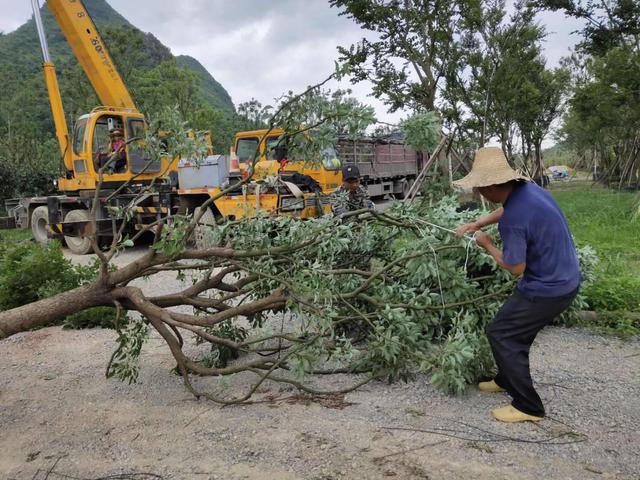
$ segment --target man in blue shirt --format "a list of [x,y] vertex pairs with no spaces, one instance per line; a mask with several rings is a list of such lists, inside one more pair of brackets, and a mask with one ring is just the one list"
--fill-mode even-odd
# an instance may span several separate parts
[[[478,150],[470,174],[453,185],[463,188],[476,188],[482,196],[494,203],[501,203],[502,207],[471,223],[460,226],[456,231],[459,236],[473,232],[476,243],[487,251],[501,267],[521,277],[514,292],[502,307],[486,330],[498,370],[494,380],[479,383],[480,390],[491,392],[507,391],[513,399],[512,404],[491,411],[497,420],[511,422],[542,420],[545,413],[543,404],[533,386],[529,366],[529,351],[537,333],[570,306],[577,293],[581,278],[575,246],[564,215],[550,194],[511,168],[499,147],[486,147]],[[502,251],[494,245],[489,235],[481,229],[497,222],[503,246]]]

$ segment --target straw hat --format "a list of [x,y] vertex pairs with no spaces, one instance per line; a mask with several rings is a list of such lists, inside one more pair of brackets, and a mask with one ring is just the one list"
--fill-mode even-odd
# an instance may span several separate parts
[[484,147],[477,150],[473,164],[470,173],[462,179],[453,182],[453,186],[467,190],[477,187],[482,187],[507,183],[512,180],[530,180],[528,177],[511,168],[501,148],[499,147]]

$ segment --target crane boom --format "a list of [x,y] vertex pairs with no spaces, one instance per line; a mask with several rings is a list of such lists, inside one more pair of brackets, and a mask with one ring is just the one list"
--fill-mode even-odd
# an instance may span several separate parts
[[38,0],[32,0],[32,6],[37,30],[42,50],[43,58],[43,67],[45,82],[48,92],[52,114],[56,131],[56,135],[64,164],[67,171],[72,171],[73,167],[70,143],[70,138],[66,121],[61,97],[54,64],[51,60],[42,21],[40,14],[40,9]]
[[91,83],[101,103],[106,106],[137,110],[135,105],[106,48],[89,14],[81,0],[48,0],[47,3],[56,20],[84,71]]

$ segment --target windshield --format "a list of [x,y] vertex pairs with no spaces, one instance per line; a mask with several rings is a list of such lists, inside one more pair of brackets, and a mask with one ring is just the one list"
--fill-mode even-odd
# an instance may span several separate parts
[[267,138],[266,143],[266,154],[267,160],[281,160],[286,159],[287,155],[287,150],[285,146],[285,142],[280,140],[280,136],[273,136]]
[[252,161],[258,147],[259,142],[257,138],[242,138],[238,140],[236,148],[236,153],[240,162],[248,162]]
[[150,159],[144,149],[144,141],[146,130],[146,125],[143,119],[137,118],[132,118],[127,121],[129,143],[128,144],[128,155],[130,162],[132,172],[137,173],[157,173],[161,171],[162,164],[160,158]]
[[145,122],[141,119],[131,119],[128,124],[129,130],[129,138],[132,139],[142,140],[145,136]]

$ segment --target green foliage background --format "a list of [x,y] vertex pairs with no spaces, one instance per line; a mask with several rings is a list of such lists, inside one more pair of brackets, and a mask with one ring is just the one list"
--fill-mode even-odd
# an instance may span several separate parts
[[637,240],[640,236],[640,222],[633,219],[634,207],[634,194],[630,192],[622,192],[605,189],[598,186],[575,182],[573,187],[564,184],[560,190],[552,190],[554,196],[564,211],[578,246],[591,245],[595,250],[600,258],[595,281],[583,288],[586,303],[585,308],[596,311],[598,316],[595,320],[583,321],[578,324],[606,333],[624,336],[640,335],[640,244]]

